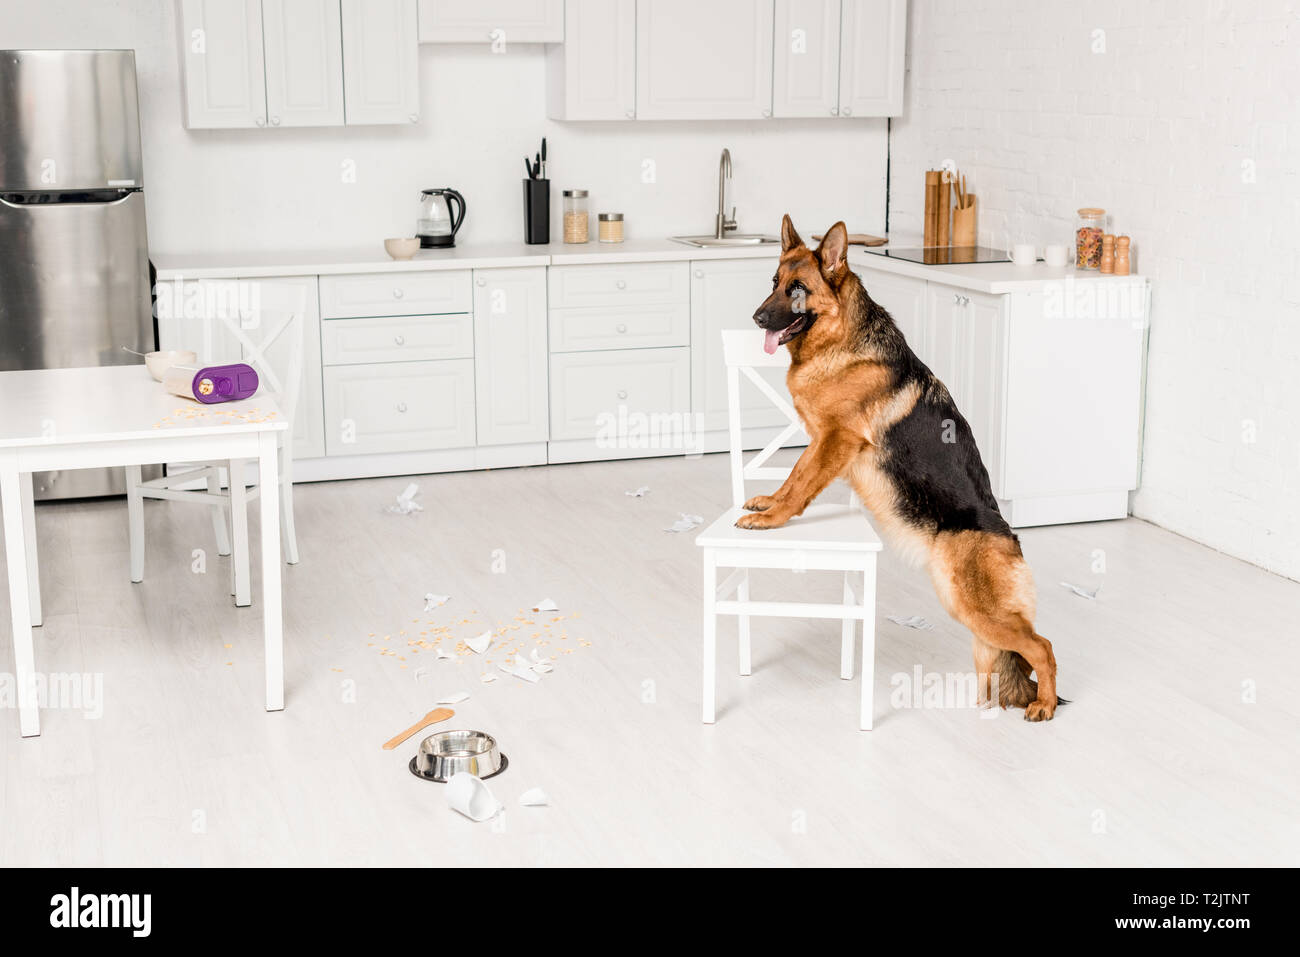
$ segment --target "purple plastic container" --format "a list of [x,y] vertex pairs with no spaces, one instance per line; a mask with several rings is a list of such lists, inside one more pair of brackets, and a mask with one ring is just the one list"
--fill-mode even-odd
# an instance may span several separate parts
[[181,365],[171,367],[164,376],[163,385],[169,392],[207,404],[226,402],[248,398],[255,394],[259,386],[259,378],[254,368],[243,363],[213,366]]

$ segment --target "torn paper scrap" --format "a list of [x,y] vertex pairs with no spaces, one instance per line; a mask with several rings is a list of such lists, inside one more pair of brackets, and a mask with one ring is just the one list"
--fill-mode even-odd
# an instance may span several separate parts
[[636,489],[625,491],[625,495],[631,497],[644,497],[651,489],[647,486],[641,486]]
[[1062,581],[1058,584],[1071,591],[1078,596],[1088,600],[1095,600],[1102,586],[1100,584],[1095,588],[1091,590],[1078,585]]
[[502,806],[483,781],[471,773],[462,771],[455,774],[447,781],[446,794],[449,807],[474,821],[479,822],[490,819],[502,810]]
[[493,682],[497,680],[497,676],[486,672],[480,675],[480,681],[484,683],[488,683]]
[[679,513],[679,519],[671,526],[663,530],[670,532],[684,532],[689,531],[704,523],[703,516],[684,513]]
[[424,611],[429,612],[445,604],[451,597],[447,595],[440,595],[432,593],[427,593],[424,597],[425,603]]
[[549,804],[549,799],[545,792],[540,788],[531,788],[523,793],[519,799],[520,806],[545,806]]
[[553,665],[541,655],[538,649],[534,648],[530,653],[531,663],[532,669],[538,673],[544,675],[553,671]]
[[915,615],[907,617],[889,615],[886,619],[902,626],[920,630],[930,630],[934,628],[933,624],[923,617]]
[[388,506],[387,511],[397,514],[410,514],[424,509],[414,500],[419,491],[419,485],[411,482],[396,499],[396,505]]
[[553,600],[546,598],[532,606],[532,611],[537,612],[555,611],[558,610],[558,606]]
[[469,698],[471,694],[462,691],[447,695],[437,701],[437,704],[444,705],[452,705],[457,704]]
[[492,635],[490,631],[486,631],[475,637],[466,641],[466,645],[477,654],[481,654],[485,652],[491,643],[492,639]]
[[503,672],[533,683],[540,681],[540,675],[534,671],[530,663],[520,655],[514,655],[509,663],[501,662],[498,667]]

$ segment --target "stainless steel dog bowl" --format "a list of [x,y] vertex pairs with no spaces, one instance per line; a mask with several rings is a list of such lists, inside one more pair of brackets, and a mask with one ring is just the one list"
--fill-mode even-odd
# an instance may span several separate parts
[[422,779],[444,783],[457,773],[468,772],[483,780],[492,777],[507,769],[508,762],[493,737],[481,731],[465,730],[454,730],[435,733],[423,739],[409,765],[411,772]]

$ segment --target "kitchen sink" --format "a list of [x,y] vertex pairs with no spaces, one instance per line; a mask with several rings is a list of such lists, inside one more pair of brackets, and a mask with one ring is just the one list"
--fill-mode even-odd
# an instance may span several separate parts
[[711,247],[750,246],[780,244],[779,237],[760,234],[731,234],[720,238],[712,235],[688,236],[675,236],[669,238],[673,241],[700,248]]

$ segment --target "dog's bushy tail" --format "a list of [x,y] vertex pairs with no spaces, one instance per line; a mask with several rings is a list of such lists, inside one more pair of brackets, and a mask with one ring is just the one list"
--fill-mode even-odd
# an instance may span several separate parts
[[[1004,708],[1011,706],[1023,708],[1036,699],[1038,691],[1037,684],[1030,676],[1032,669],[1024,657],[1017,653],[1003,650],[999,652],[995,662],[994,668],[998,676],[998,692],[999,704]],[[1061,705],[1069,703],[1067,699],[1062,698],[1058,695],[1057,704]]]

